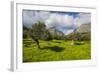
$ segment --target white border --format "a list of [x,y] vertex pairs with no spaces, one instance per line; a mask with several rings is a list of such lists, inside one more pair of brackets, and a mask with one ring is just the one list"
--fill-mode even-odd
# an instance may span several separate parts
[[[95,31],[96,29],[92,27],[95,27],[96,25],[96,9],[93,7],[80,7],[61,5],[45,5],[41,4],[25,3],[21,3],[16,2],[12,3],[13,5],[13,10],[12,14],[13,12],[12,23],[14,24],[12,28],[13,33],[11,34],[13,34],[12,38],[13,36],[12,40],[13,38],[12,55],[13,55],[12,58],[12,63],[11,68],[13,71],[28,70],[43,69],[51,69],[58,68],[73,67],[88,66],[92,66],[96,65],[96,50],[95,46],[96,47],[95,39],[96,35],[95,37]],[[92,46],[91,50],[92,54],[91,52],[91,60],[81,60],[69,61],[65,61],[49,62],[41,62],[33,63],[35,62],[31,63],[22,63],[22,9],[36,10],[57,11],[62,11],[67,12],[65,11],[80,12],[87,12],[91,13],[91,31],[92,31],[91,35],[92,33],[91,38],[92,38],[91,45],[92,43],[91,48]]]

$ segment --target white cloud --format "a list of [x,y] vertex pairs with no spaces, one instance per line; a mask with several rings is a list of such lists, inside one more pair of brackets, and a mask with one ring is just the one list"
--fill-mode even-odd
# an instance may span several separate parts
[[30,11],[26,10],[24,11],[23,12],[23,24],[26,26],[31,27],[31,26],[33,22],[33,19],[35,22],[35,18],[33,16],[33,11]]
[[78,14],[78,18],[77,16],[74,21],[76,23],[74,24],[78,26],[78,27],[83,24],[90,23],[91,21],[91,14],[87,13],[82,13]]
[[38,11],[28,10],[24,10],[23,13],[23,24],[28,27],[30,27],[35,23],[39,21],[45,21],[49,16],[50,12],[46,11]]
[[76,16],[78,17],[74,17],[73,15],[63,14],[62,14],[55,13],[51,14],[47,20],[45,22],[48,28],[52,27],[56,27],[60,30],[66,34],[73,32],[73,30],[79,27],[80,25],[91,22],[91,15],[88,13],[89,14],[85,13],[80,13]]
[[50,12],[44,11],[35,11],[35,17],[37,20],[38,21],[45,21],[49,16]]
[[66,13],[62,14],[54,12],[56,13],[54,13],[47,11],[38,11],[28,10],[24,10],[23,13],[23,24],[27,26],[27,27],[31,27],[32,25],[33,24],[39,21],[42,21],[46,24],[47,28],[54,27],[55,27],[60,30],[66,34],[73,32],[73,30],[83,24],[91,22],[91,14],[87,13],[80,13],[76,15],[78,16],[74,17],[73,15],[70,15]]
[[53,14],[50,15],[50,16],[45,22],[48,28],[49,27],[59,26],[63,27],[64,26],[65,27],[66,25],[66,28],[71,28],[73,25],[74,21],[74,17],[72,16],[70,16],[66,14],[67,15],[63,15],[56,13],[58,14],[55,13]]

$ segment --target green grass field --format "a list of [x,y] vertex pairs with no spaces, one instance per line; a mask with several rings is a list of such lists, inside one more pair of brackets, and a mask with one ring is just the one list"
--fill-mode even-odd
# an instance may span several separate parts
[[40,42],[40,47],[42,48],[37,48],[37,46],[35,42],[33,42],[29,39],[24,39],[23,42],[23,62],[36,62],[51,61],[56,61],[71,60],[82,60],[91,59],[91,48],[90,41],[83,41],[84,43],[79,44],[80,42],[76,42],[79,43],[77,44],[71,45],[71,41],[57,40],[47,41],[39,40]]

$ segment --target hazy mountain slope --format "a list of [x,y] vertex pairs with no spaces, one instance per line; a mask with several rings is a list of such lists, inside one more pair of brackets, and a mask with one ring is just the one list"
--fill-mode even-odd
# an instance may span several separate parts
[[66,35],[67,39],[73,39],[74,38],[76,40],[80,38],[82,39],[80,40],[90,40],[91,38],[91,24],[89,23],[87,24],[83,24],[78,28],[74,31],[76,32],[69,33],[71,34]]
[[63,36],[64,34],[64,33],[58,30],[54,27],[48,29],[49,31],[52,35]]
[[91,24],[89,23],[87,24],[82,24],[76,31],[76,32],[83,33],[87,32],[91,32]]

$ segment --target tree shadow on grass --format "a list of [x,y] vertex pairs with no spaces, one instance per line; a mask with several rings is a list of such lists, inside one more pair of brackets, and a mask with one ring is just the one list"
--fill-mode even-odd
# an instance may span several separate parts
[[39,49],[48,49],[56,52],[60,52],[64,50],[65,48],[57,46],[49,47],[50,46],[46,46],[42,48]]

